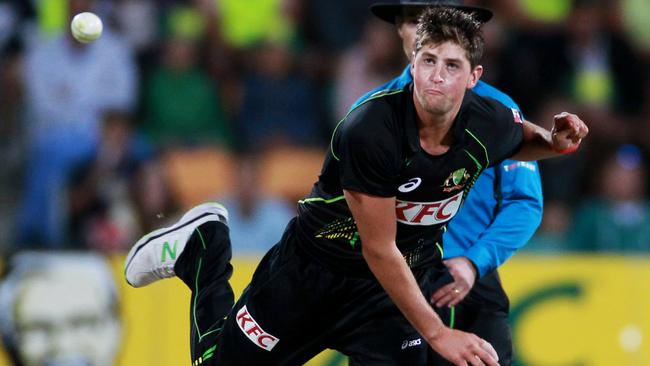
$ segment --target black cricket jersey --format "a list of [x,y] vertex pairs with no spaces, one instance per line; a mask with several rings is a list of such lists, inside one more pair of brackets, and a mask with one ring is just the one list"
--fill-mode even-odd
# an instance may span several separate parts
[[509,109],[494,99],[481,97],[470,91],[466,93],[459,112],[452,127],[454,140],[448,151],[440,155],[429,155],[420,145],[411,83],[403,89],[380,92],[350,112],[334,130],[330,146],[319,178],[308,197],[300,201],[296,232],[298,245],[318,261],[350,273],[368,274],[369,269],[361,253],[362,244],[350,211],[343,196],[343,189],[383,197],[396,197],[396,213],[397,225],[396,244],[412,268],[442,260],[442,234],[447,224],[458,211],[470,189],[485,168],[497,164],[517,152],[523,140],[522,121],[517,111]]

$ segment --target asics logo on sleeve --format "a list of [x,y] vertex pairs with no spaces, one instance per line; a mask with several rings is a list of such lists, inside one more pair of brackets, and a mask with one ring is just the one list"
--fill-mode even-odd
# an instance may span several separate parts
[[419,187],[420,183],[421,185],[422,179],[417,177],[411,179],[406,183],[398,187],[398,190],[403,193],[411,192],[412,191]]

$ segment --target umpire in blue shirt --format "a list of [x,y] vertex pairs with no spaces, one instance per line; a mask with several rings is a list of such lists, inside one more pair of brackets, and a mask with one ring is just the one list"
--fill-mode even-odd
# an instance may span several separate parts
[[[485,170],[468,196],[465,204],[452,222],[444,236],[444,255],[449,274],[447,281],[432,297],[431,302],[452,327],[474,333],[491,343],[498,352],[500,365],[512,365],[513,353],[511,331],[508,321],[509,301],[500,281],[497,269],[531,238],[540,223],[542,214],[542,193],[538,165],[534,162],[522,162],[507,160],[499,165]],[[460,0],[435,0],[423,1],[402,0],[390,2],[377,2],[370,7],[372,13],[383,20],[395,24],[402,40],[405,53],[410,60],[413,52],[418,16],[426,6],[452,7],[471,12],[482,22],[490,21],[492,14],[488,9],[463,5]],[[512,110],[514,115],[522,118],[518,105],[507,95],[487,83],[480,81],[473,90],[479,95],[494,98]],[[408,65],[401,75],[361,97],[352,107],[352,109],[377,92],[402,88],[413,80]],[[439,365],[449,364],[442,358],[435,354],[430,357],[430,364]]]

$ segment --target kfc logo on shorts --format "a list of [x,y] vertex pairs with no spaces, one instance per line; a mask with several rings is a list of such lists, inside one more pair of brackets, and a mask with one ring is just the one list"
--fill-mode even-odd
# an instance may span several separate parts
[[398,222],[409,225],[432,225],[444,223],[454,217],[460,207],[462,202],[463,192],[459,193],[447,199],[435,202],[410,202],[397,200],[396,207],[396,214]]
[[270,352],[279,341],[278,338],[266,332],[262,329],[248,312],[247,307],[243,306],[238,312],[236,317],[236,321],[239,327],[249,340],[259,347]]

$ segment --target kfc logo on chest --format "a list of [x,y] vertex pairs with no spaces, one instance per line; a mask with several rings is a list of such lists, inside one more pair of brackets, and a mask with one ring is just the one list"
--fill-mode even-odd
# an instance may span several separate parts
[[279,341],[278,338],[264,331],[257,323],[249,313],[246,306],[243,306],[238,312],[236,318],[237,324],[247,338],[257,346],[267,351],[271,351]]
[[457,194],[444,200],[433,202],[410,202],[397,200],[396,207],[396,214],[398,222],[409,225],[431,225],[440,224],[448,221],[455,216],[462,202],[463,192]]

